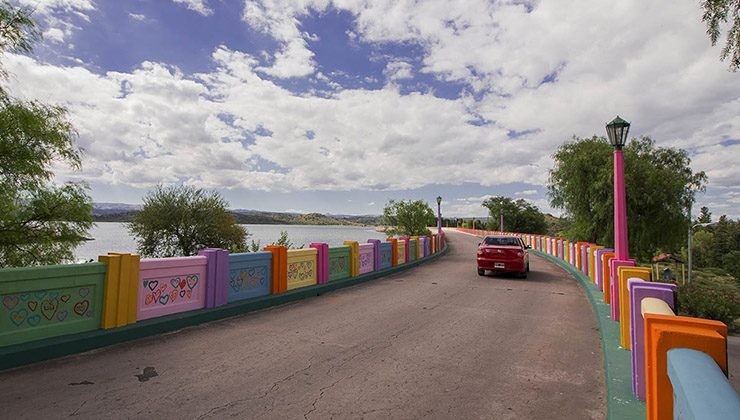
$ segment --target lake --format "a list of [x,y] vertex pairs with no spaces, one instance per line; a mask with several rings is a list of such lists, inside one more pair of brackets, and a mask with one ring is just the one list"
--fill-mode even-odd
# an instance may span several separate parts
[[[351,240],[363,243],[370,239],[379,239],[383,240],[387,237],[384,233],[375,231],[375,227],[298,225],[241,225],[246,228],[250,235],[247,242],[252,240],[261,242],[261,248],[278,240],[281,231],[287,231],[289,239],[297,248],[303,245],[308,246],[313,242],[324,242],[332,246],[341,245],[344,241]],[[78,260],[97,260],[98,256],[107,254],[109,252],[136,252],[136,240],[129,234],[125,223],[109,222],[98,222],[90,231],[88,236],[95,239],[85,243],[76,249],[75,254]]]

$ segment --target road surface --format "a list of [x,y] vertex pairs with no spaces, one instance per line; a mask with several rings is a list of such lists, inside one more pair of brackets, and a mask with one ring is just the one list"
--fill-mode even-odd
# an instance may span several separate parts
[[449,235],[449,254],[440,259],[395,275],[290,304],[78,355],[0,373],[0,417],[9,419],[32,418],[186,418],[209,419],[232,418],[320,419],[335,418],[497,418],[560,418],[575,419],[604,418],[606,413],[604,372],[600,340],[594,314],[580,286],[563,269],[532,255],[529,279],[500,276],[478,277],[473,256],[479,239],[452,231]]

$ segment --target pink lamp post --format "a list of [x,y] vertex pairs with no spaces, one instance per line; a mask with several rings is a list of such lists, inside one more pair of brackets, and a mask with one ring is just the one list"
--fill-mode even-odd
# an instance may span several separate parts
[[614,223],[615,257],[610,268],[611,280],[611,316],[613,320],[619,321],[619,311],[618,268],[622,266],[633,266],[636,261],[629,259],[627,216],[624,174],[624,161],[623,148],[626,142],[630,126],[631,124],[618,116],[606,125],[606,129],[610,143],[614,148]]
[[442,199],[439,195],[436,199],[438,206],[438,212],[437,223],[438,235],[442,235],[442,229],[441,208],[441,203]]
[[614,148],[614,223],[615,249],[615,256],[617,260],[629,260],[627,219],[624,174],[624,161],[623,146],[625,145],[630,126],[630,123],[617,116],[616,118],[606,125],[606,128],[610,143]]

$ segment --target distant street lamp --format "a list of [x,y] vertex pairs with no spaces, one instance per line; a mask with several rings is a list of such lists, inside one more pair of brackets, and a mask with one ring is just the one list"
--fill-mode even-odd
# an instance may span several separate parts
[[623,148],[626,142],[630,126],[631,124],[618,116],[606,125],[606,130],[608,135],[609,141],[614,148],[614,218],[615,256],[616,260],[629,260],[626,200],[625,193],[624,170],[624,159]]
[[689,224],[688,241],[688,277],[687,284],[691,284],[692,272],[692,243],[693,229],[699,226],[705,227],[716,224],[716,222],[712,222],[710,223],[698,223],[693,225]]
[[437,221],[438,235],[442,235],[442,229],[441,208],[441,204],[442,200],[441,196],[438,196],[436,200],[438,205],[438,214]]

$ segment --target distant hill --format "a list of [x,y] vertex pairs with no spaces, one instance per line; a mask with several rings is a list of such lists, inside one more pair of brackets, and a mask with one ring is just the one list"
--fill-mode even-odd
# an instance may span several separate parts
[[[382,216],[366,215],[357,216],[349,215],[337,215],[333,216],[316,213],[302,214],[294,213],[266,212],[255,210],[235,209],[230,211],[239,224],[275,224],[298,225],[373,225],[381,225]],[[95,222],[129,222],[134,214],[140,210],[141,206],[136,205],[109,203],[93,203],[93,215]]]

